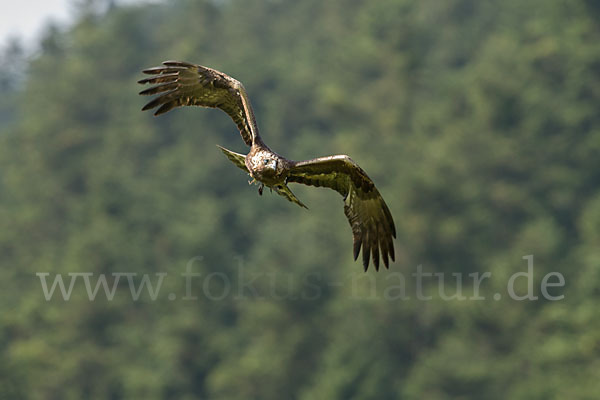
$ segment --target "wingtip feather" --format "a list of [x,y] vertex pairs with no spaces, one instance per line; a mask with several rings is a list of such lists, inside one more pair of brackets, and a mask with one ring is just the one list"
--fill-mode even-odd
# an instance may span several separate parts
[[375,243],[375,244],[372,248],[372,257],[373,261],[376,271],[379,271],[379,248],[377,243]]
[[387,252],[382,252],[382,256],[384,265],[386,269],[389,269],[389,261]]
[[153,67],[149,68],[142,70],[142,73],[152,75],[160,74],[164,69],[164,67]]
[[[172,102],[167,102],[163,104],[155,111],[154,115],[157,116],[166,113],[176,107],[176,103]],[[161,103],[156,104],[157,105]]]
[[182,67],[186,68],[193,67],[196,65],[187,62],[174,60],[166,60],[168,61],[164,61],[162,64],[169,67]]
[[148,110],[154,107],[154,106],[150,104],[152,103],[148,103],[144,105],[141,110],[144,111]]
[[359,255],[362,243],[361,239],[359,238],[355,238],[353,248],[353,253],[354,261],[356,261]]
[[362,254],[363,262],[364,267],[365,265],[365,271],[367,270],[370,259],[371,251],[369,239],[367,234],[365,238],[364,238]]

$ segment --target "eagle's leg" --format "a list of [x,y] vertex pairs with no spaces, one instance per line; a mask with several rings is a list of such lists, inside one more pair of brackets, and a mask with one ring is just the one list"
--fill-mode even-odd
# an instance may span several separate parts
[[260,196],[262,196],[264,187],[264,184],[262,183],[261,182],[258,188],[258,192]]

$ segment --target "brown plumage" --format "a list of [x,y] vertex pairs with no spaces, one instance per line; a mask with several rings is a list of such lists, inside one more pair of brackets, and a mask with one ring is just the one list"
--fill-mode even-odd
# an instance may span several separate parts
[[251,148],[247,155],[236,153],[218,146],[233,163],[246,172],[259,183],[259,195],[266,185],[288,200],[302,207],[306,207],[290,190],[286,184],[293,182],[319,187],[328,187],[340,193],[344,199],[344,212],[352,228],[355,261],[362,247],[362,260],[366,272],[371,257],[377,271],[381,255],[385,266],[389,269],[389,259],[394,260],[393,240],[396,236],[393,218],[385,202],[371,179],[350,157],[343,155],[328,156],[299,162],[286,159],[272,151],[261,139],[252,109],[244,87],[240,82],[216,70],[198,65],[176,61],[167,61],[161,66],[142,71],[153,76],[139,81],[140,84],[150,84],[155,85],[139,93],[143,95],[159,94],[142,108],[146,110],[158,107],[154,114],[159,115],[179,106],[197,106],[219,108],[226,112],[236,124],[244,141]]

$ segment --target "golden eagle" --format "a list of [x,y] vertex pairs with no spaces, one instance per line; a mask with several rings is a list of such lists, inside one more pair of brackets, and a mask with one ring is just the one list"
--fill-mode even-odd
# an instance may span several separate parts
[[390,257],[394,261],[393,239],[396,235],[393,218],[381,195],[368,175],[347,155],[327,156],[299,162],[286,159],[272,151],[261,139],[250,102],[242,84],[228,75],[207,67],[176,61],[165,61],[162,66],[147,69],[142,72],[153,76],[138,81],[142,84],[155,85],[139,93],[143,95],[160,94],[144,106],[142,110],[158,108],[153,115],[160,115],[180,106],[197,106],[219,108],[227,113],[237,125],[244,141],[251,149],[246,156],[218,146],[233,163],[246,172],[259,184],[259,191],[261,195],[265,185],[293,203],[306,207],[290,190],[286,184],[293,182],[314,186],[331,188],[343,196],[345,214],[351,226],[354,244],[353,253],[356,261],[362,245],[363,268],[368,269],[370,254],[378,271],[380,254],[387,269]]

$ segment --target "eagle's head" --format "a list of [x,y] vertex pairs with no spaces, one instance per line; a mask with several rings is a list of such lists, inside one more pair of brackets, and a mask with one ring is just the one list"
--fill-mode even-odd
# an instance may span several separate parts
[[266,157],[261,160],[259,164],[257,169],[259,170],[261,175],[266,178],[271,178],[276,176],[277,172],[278,161],[274,158],[270,158]]
[[264,158],[262,161],[262,169],[270,170],[275,171],[277,170],[277,159],[271,158]]
[[278,170],[281,166],[279,165],[279,161],[275,155],[271,153],[265,151],[261,151],[251,156],[250,163],[250,168],[254,176],[258,179],[264,182],[274,180],[277,176]]

